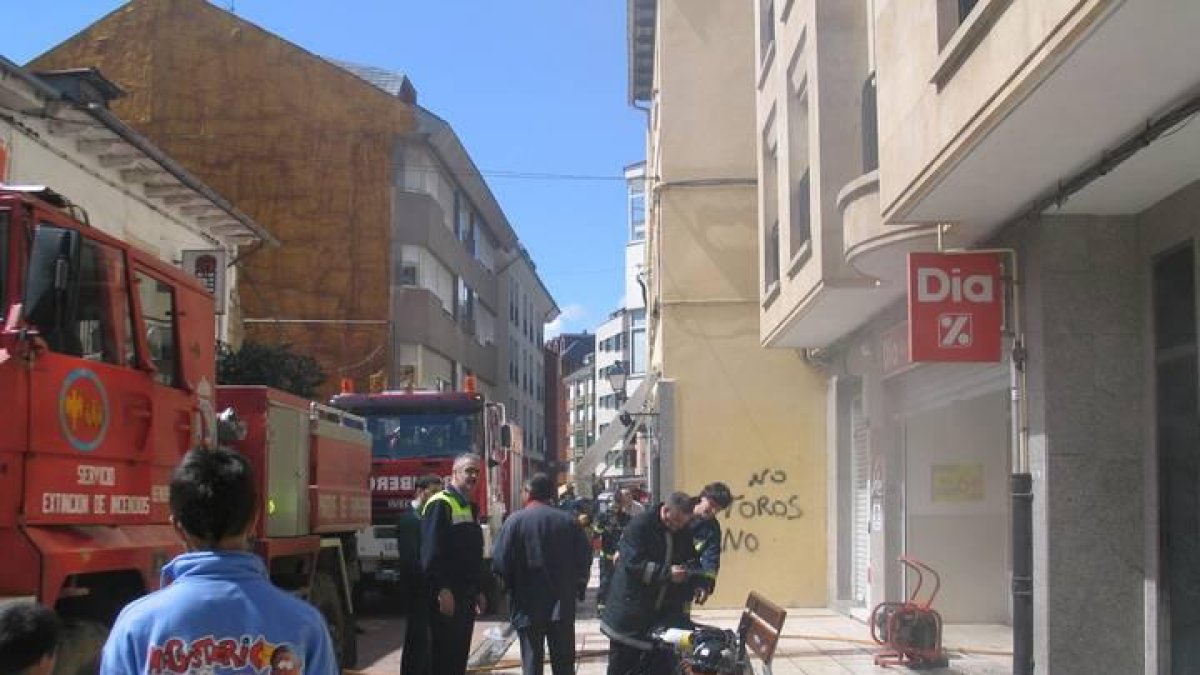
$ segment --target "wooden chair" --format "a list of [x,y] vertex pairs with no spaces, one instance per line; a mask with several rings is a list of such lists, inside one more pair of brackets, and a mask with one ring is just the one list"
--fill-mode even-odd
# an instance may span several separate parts
[[771,664],[787,614],[785,610],[754,591],[749,594],[736,632],[744,641],[747,649],[762,661],[762,672],[766,675],[771,675]]

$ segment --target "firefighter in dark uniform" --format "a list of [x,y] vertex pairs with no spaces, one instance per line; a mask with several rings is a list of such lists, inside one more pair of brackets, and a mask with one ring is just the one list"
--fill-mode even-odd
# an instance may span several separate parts
[[405,566],[404,573],[405,601],[407,617],[405,635],[402,650],[401,675],[430,675],[432,658],[431,651],[429,589],[421,566],[420,547],[421,531],[420,520],[424,506],[430,497],[442,489],[442,477],[431,474],[419,477],[415,482],[414,498],[410,506],[400,517],[396,525],[398,556]]
[[728,486],[722,482],[714,482],[705,486],[701,492],[693,511],[694,518],[690,526],[696,558],[693,562],[693,570],[694,590],[693,599],[696,604],[703,604],[714,591],[720,565],[721,543],[722,532],[716,514],[732,505],[732,495]]
[[627,489],[622,488],[616,494],[612,509],[605,513],[597,520],[595,529],[600,539],[599,570],[599,585],[597,593],[597,611],[603,612],[611,579],[615,565],[615,559],[621,537],[632,517],[629,507],[632,497]]
[[607,675],[653,674],[673,672],[669,652],[655,648],[650,639],[650,632],[657,627],[689,625],[684,607],[693,589],[689,565],[695,556],[689,524],[693,516],[695,501],[683,492],[675,492],[664,502],[632,518],[619,544],[619,555],[613,575],[606,606],[601,618],[601,631],[611,640]]
[[483,533],[478,520],[476,506],[470,502],[480,475],[481,463],[477,454],[463,454],[455,459],[450,484],[426,502],[421,519],[421,564],[428,583],[431,621],[433,668],[434,675],[461,675],[465,672],[476,614],[485,610],[485,599],[481,593],[483,565]]

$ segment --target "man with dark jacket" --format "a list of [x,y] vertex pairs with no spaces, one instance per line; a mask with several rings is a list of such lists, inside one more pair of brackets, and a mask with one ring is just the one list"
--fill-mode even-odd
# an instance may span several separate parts
[[481,592],[483,557],[483,534],[478,520],[476,506],[469,500],[474,494],[480,473],[481,462],[476,454],[462,454],[455,459],[450,484],[426,502],[421,519],[421,561],[430,594],[433,671],[434,675],[461,675],[465,672],[476,614],[485,609],[484,597]]
[[519,634],[523,675],[542,675],[546,642],[549,646],[553,675],[570,675],[574,672],[575,650],[575,634],[574,627],[576,600],[585,591],[590,571],[591,550],[587,537],[570,513],[552,506],[554,486],[548,475],[539,472],[525,482],[527,505],[507,519],[496,538],[493,554],[493,566],[507,586],[511,609],[511,622]]
[[664,502],[632,518],[619,545],[619,555],[609,590],[608,601],[601,619],[601,631],[610,638],[610,654],[607,675],[626,675],[637,672],[657,673],[664,669],[664,664],[658,662],[666,652],[654,651],[648,635],[657,626],[687,624],[684,607],[692,591],[689,564],[695,556],[689,527],[695,502],[685,493],[675,492]]
[[632,497],[627,488],[621,488],[615,493],[612,507],[596,520],[596,531],[600,539],[599,576],[599,587],[597,593],[597,610],[602,613],[607,600],[608,591],[614,569],[619,542],[632,517],[631,509]]
[[703,604],[714,591],[720,565],[721,543],[721,528],[716,514],[732,505],[732,493],[725,483],[717,481],[706,485],[700,493],[693,511],[694,518],[690,527],[696,558],[692,574],[694,590],[694,601],[698,604]]
[[407,594],[407,614],[405,634],[401,655],[401,675],[430,675],[431,668],[430,591],[421,567],[420,547],[421,533],[421,514],[426,501],[442,489],[442,480],[439,476],[428,474],[416,479],[413,498],[409,508],[401,516],[396,526],[398,554],[405,567],[405,590]]

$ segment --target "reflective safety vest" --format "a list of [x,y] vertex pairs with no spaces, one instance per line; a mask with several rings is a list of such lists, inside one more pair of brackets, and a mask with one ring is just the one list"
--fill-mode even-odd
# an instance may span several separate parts
[[442,501],[446,502],[451,512],[452,524],[471,523],[475,522],[474,515],[469,503],[459,501],[443,490],[438,492],[427,500],[422,509],[422,517],[425,517],[431,505],[436,501]]

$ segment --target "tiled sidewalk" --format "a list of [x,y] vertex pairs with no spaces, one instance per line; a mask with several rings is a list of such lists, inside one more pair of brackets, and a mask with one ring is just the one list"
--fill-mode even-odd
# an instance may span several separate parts
[[[868,627],[864,622],[827,609],[793,608],[789,610],[773,665],[773,675],[881,675],[914,672],[904,668],[887,668],[875,666],[872,659],[881,649],[871,641]],[[992,625],[947,625],[943,640],[950,659],[949,667],[919,671],[933,675],[1011,675],[1011,629],[1006,626]],[[601,675],[606,673],[608,640],[600,631],[593,598],[596,583],[594,578],[588,600],[581,606],[576,626],[577,646],[580,656],[576,671],[580,675]],[[698,622],[734,629],[740,617],[740,610],[697,610],[692,614]],[[368,675],[396,675],[399,671],[399,652],[395,651],[372,663],[362,672]],[[503,673],[520,673],[519,647],[514,643],[497,665],[484,672]],[[482,641],[487,630],[506,624],[501,619],[478,621],[475,631],[475,645]]]

